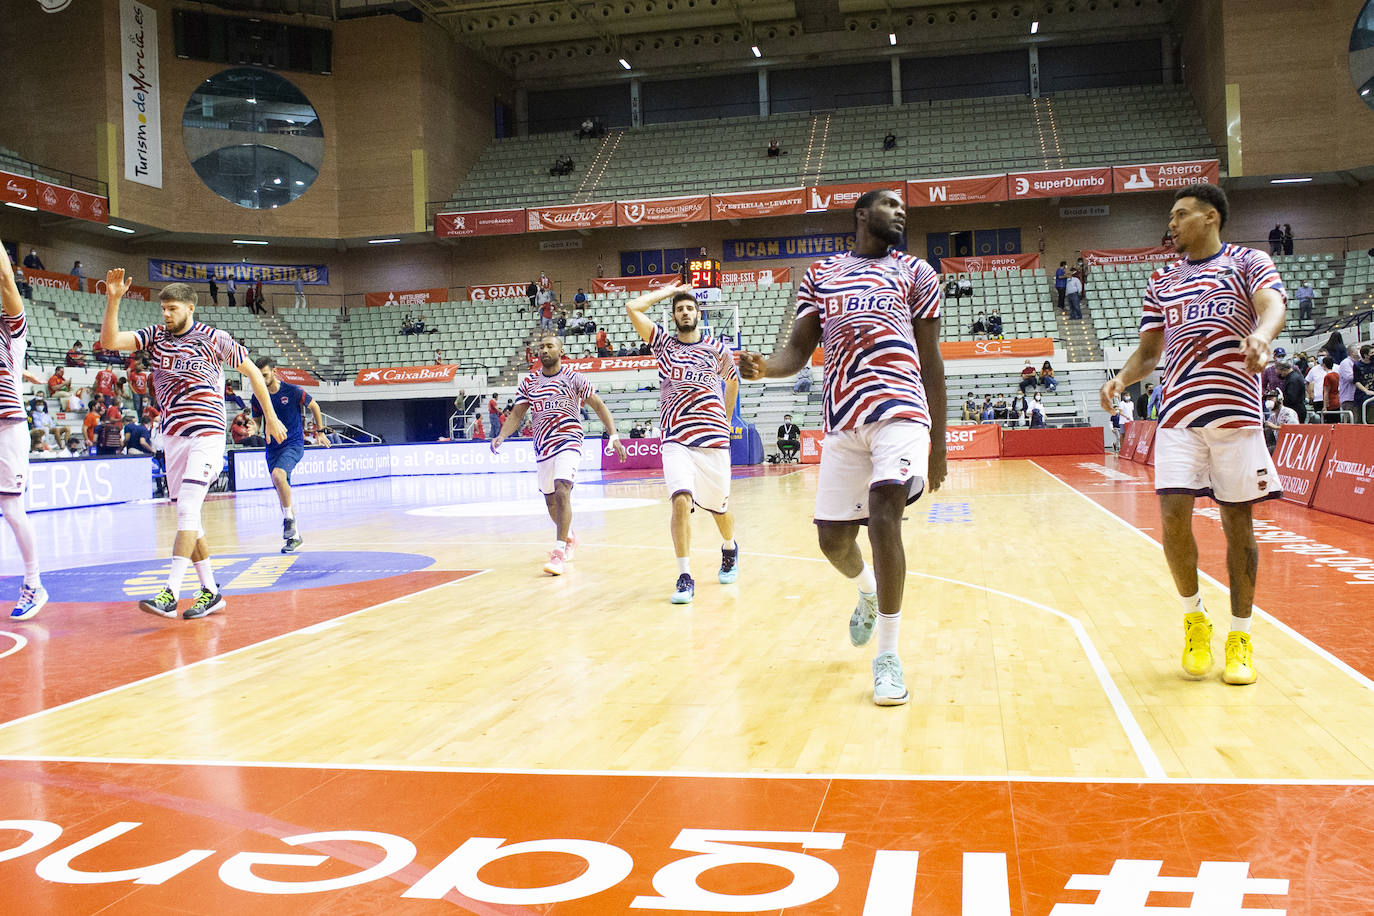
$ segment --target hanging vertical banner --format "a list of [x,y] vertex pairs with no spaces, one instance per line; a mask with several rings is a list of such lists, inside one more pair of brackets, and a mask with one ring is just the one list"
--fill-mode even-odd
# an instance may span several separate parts
[[124,153],[126,179],[158,188],[162,187],[162,169],[156,12],[152,8],[134,0],[120,0]]

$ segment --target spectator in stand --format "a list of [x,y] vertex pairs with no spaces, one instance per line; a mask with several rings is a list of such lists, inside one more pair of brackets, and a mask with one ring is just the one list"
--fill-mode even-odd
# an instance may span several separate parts
[[230,433],[232,441],[235,445],[239,445],[249,434],[249,424],[252,418],[246,408],[240,411],[234,418],[231,424]]
[[254,418],[250,417],[247,426],[247,434],[242,441],[241,446],[249,448],[265,448],[267,444],[266,438],[260,434],[258,421]]
[[1327,371],[1323,364],[1328,354],[1324,347],[1318,350],[1317,358],[1312,363],[1305,375],[1306,391],[1311,411],[1319,413],[1322,409],[1323,392],[1322,385]]
[[947,299],[959,299],[958,282],[956,275],[950,274],[947,277],[943,290],[944,294]]
[[208,290],[211,303],[214,306],[218,306],[218,297],[219,287],[214,277],[210,277],[208,284]]
[[1004,420],[1008,419],[1009,406],[1005,394],[999,394],[993,404],[994,420]]
[[989,338],[999,340],[1003,339],[1003,321],[998,309],[994,307],[988,317],[987,329]]
[[1148,404],[1148,419],[1154,420],[1158,420],[1161,407],[1164,390],[1162,385],[1153,389]]
[[1273,349],[1273,358],[1261,373],[1261,390],[1266,401],[1269,395],[1280,388],[1278,368],[1278,362],[1285,359],[1287,355],[1286,348],[1278,347]]
[[1274,228],[1268,233],[1269,249],[1270,256],[1283,254],[1283,231],[1280,225],[1276,224]]
[[890,131],[883,138],[882,148],[884,152],[895,150],[897,143],[897,136]]
[[1020,379],[1019,386],[1020,392],[1024,395],[1028,388],[1036,387],[1038,383],[1038,376],[1030,360],[1025,360],[1023,368],[1020,373]]
[[1348,356],[1347,348],[1344,342],[1343,337],[1339,331],[1333,331],[1325,345],[1325,349],[1338,367]]
[[252,291],[253,295],[253,311],[260,314],[266,314],[262,280],[258,280],[254,286]]
[[621,357],[626,357],[632,355],[630,349],[626,344],[622,343],[617,350],[616,356]]
[[565,335],[568,324],[568,312],[566,308],[560,306],[555,312],[555,328],[556,332],[560,337]]
[[1122,416],[1124,422],[1129,422],[1133,420],[1135,407],[1134,403],[1128,395],[1123,392],[1119,399],[1118,408]]
[[144,401],[148,397],[151,375],[140,362],[129,370],[127,378],[132,396],[135,417],[142,417]]
[[807,393],[811,390],[813,382],[813,372],[809,364],[803,366],[798,372],[795,377],[793,393]]
[[633,439],[640,439],[644,438],[646,434],[646,430],[642,420],[635,420],[630,428],[629,437]]
[[124,414],[124,436],[123,445],[125,454],[134,455],[155,455],[155,450],[152,444],[150,432],[147,427],[137,421],[134,414]]
[[107,415],[99,425],[96,440],[97,449],[96,454],[100,456],[111,456],[119,454],[124,445],[122,414],[115,408],[113,415]]
[[1078,270],[1074,269],[1067,279],[1065,294],[1070,319],[1082,319],[1081,304],[1083,289],[1082,280]]
[[1263,429],[1265,440],[1271,454],[1277,442],[1277,433],[1283,425],[1295,425],[1298,421],[1296,413],[1285,405],[1281,392],[1273,391],[1266,399],[1266,409]]
[[69,273],[76,278],[78,282],[78,287],[84,291],[85,279],[82,269],[82,262],[76,259]]
[[1365,344],[1360,350],[1361,360],[1352,364],[1352,379],[1354,390],[1353,408],[1356,423],[1367,423],[1364,407],[1374,396],[1374,345]]
[[611,355],[611,343],[606,331],[603,327],[597,333],[596,339],[597,357],[605,357]]
[[94,381],[94,391],[102,406],[107,407],[116,402],[115,387],[116,376],[113,371],[108,368],[103,367],[97,371]]
[[963,423],[977,422],[979,418],[980,406],[973,391],[967,392],[966,399],[963,405],[961,419]]
[[1113,451],[1119,453],[1124,430],[1125,422],[1120,409],[1119,404],[1114,404],[1110,413],[1110,424],[1114,438],[1113,447]]
[[1306,383],[1302,374],[1289,362],[1280,360],[1278,364],[1278,371],[1280,382],[1280,391],[1285,405],[1295,413],[1298,423],[1305,423],[1308,404]]
[[1160,246],[1169,249],[1173,249],[1174,247],[1173,237],[1167,226],[1160,241]]
[[642,342],[638,348],[637,355],[644,356],[652,355],[652,350],[650,346],[647,342]]
[[401,336],[408,336],[413,333],[413,320],[411,314],[407,312],[403,315],[399,332]]
[[1292,255],[1294,252],[1294,241],[1293,232],[1290,224],[1284,224],[1283,227],[1282,241],[1283,255]]
[[783,153],[776,138],[769,141],[766,155],[770,158],[776,158],[783,154]]
[[472,438],[475,440],[484,440],[486,437],[483,421],[481,415],[477,414],[474,419]]
[[1046,416],[1041,394],[1037,390],[1028,404],[1030,421],[1029,425],[1031,429],[1038,428],[1045,428],[1046,424]]
[[1067,279],[1068,275],[1067,266],[1067,261],[1061,261],[1055,272],[1055,286],[1057,294],[1057,308],[1061,311],[1065,311],[1065,300],[1067,289]]
[[1299,321],[1312,319],[1313,313],[1313,303],[1314,291],[1309,281],[1304,280],[1299,287],[1296,293],[1299,306]]
[[973,289],[970,277],[966,274],[960,274],[958,278],[958,288],[960,298],[973,297]]
[[305,308],[307,304],[303,280],[298,273],[293,282],[293,288],[295,296],[294,303],[294,308]]
[[495,393],[491,393],[487,404],[488,414],[488,424],[490,429],[497,433],[501,430],[499,408]]
[[783,422],[778,428],[776,444],[783,461],[796,460],[800,447],[800,429],[793,421],[791,413],[784,415]]
[[232,308],[236,306],[236,293],[237,287],[236,280],[232,275],[227,278],[226,285],[227,301],[228,307]]
[[536,280],[531,280],[526,288],[526,295],[529,301],[529,308],[532,315],[535,311],[537,306],[537,300],[540,289],[539,285]]
[[1333,359],[1328,355],[1322,358],[1320,367],[1324,374],[1321,380],[1319,389],[1314,384],[1314,392],[1320,391],[1320,399],[1317,405],[1317,409],[1321,414],[1322,422],[1342,422],[1339,414],[1341,407],[1339,374]]
[[30,253],[23,259],[23,266],[28,269],[33,270],[45,270],[44,264],[37,254],[35,249],[31,248]]
[[444,365],[445,361],[442,348],[436,348],[434,351],[434,365]]
[[44,436],[53,426],[53,421],[47,410],[47,406],[44,398],[38,397],[33,399],[32,409],[29,415],[29,420],[33,429],[43,431]]
[[993,401],[991,395],[985,395],[980,414],[980,423],[990,423],[994,422],[994,410]]
[[1025,396],[1024,392],[1018,392],[1012,399],[1009,409],[1008,419],[1014,421],[1023,421],[1028,420],[1029,404]]
[[64,367],[56,367],[47,381],[47,390],[48,396],[53,397],[57,396],[59,392],[70,391],[71,387],[70,380],[65,377],[64,371]]
[[539,314],[540,318],[539,327],[541,332],[554,331],[555,325],[553,316],[554,310],[552,296],[542,298],[539,307]]
[[1049,360],[1045,360],[1042,365],[1040,372],[1039,379],[1040,385],[1052,392],[1057,391],[1057,381],[1054,376],[1054,370]]
[[227,403],[234,403],[241,409],[245,408],[247,405],[235,390],[231,381],[226,376],[224,386],[224,401]]
[[585,309],[587,301],[587,296],[582,288],[578,288],[573,300],[574,307],[579,310]]
[[31,458],[45,458],[50,457],[51,448],[43,430],[34,428],[29,431],[30,435],[30,450],[29,454]]
[[27,299],[32,299],[32,287],[26,280],[22,269],[16,267],[14,272],[15,276],[16,287],[20,295]]
[[1149,411],[1155,385],[1147,382],[1143,387],[1139,396],[1137,397],[1135,405],[1135,416],[1141,420],[1150,419]]
[[86,365],[83,347],[80,341],[75,341],[72,347],[67,351],[64,364],[68,367],[73,367],[84,368]]
[[985,314],[980,312],[976,317],[970,329],[971,333],[975,339],[984,339],[986,332],[986,318]]
[[97,432],[101,419],[101,409],[94,399],[88,407],[87,413],[83,420],[83,436],[86,446],[90,447],[95,445]]
[[574,160],[569,156],[565,154],[558,158],[549,170],[549,175],[556,177],[566,176],[572,173],[574,169]]

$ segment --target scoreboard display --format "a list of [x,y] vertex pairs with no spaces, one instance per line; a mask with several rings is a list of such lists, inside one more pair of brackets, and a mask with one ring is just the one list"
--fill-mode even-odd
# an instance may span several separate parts
[[692,258],[687,262],[687,279],[690,287],[697,290],[706,289],[719,289],[721,285],[721,266],[719,260],[706,258]]

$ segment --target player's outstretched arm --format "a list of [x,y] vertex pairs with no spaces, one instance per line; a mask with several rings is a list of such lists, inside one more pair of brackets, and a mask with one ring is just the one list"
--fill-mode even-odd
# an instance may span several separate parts
[[795,320],[786,344],[767,358],[751,352],[742,352],[739,365],[740,374],[746,381],[766,378],[788,377],[794,375],[804,366],[808,364],[821,338],[820,318],[814,314],[807,314]]
[[946,478],[946,436],[947,402],[945,372],[942,355],[939,348],[939,318],[918,318],[913,321],[913,330],[919,358],[922,382],[926,395],[928,413],[931,425],[930,436],[930,450],[927,478],[927,492],[937,492]]
[[126,279],[124,268],[114,268],[107,271],[106,277],[107,293],[107,304],[101,328],[101,346],[107,350],[130,351],[138,349],[137,336],[132,332],[121,332],[118,327],[118,312],[120,301],[132,284],[130,279]]
[[497,452],[501,444],[515,432],[519,430],[529,406],[527,402],[520,402],[515,404],[508,415],[499,432],[491,441],[490,448],[493,453]]
[[1164,331],[1158,329],[1140,332],[1140,344],[1127,360],[1118,374],[1103,385],[1100,390],[1100,404],[1110,414],[1115,401],[1126,388],[1146,378],[1157,366],[1163,351],[1164,341]]
[[651,342],[655,324],[647,315],[647,311],[652,305],[680,292],[690,292],[690,287],[681,283],[674,283],[656,290],[652,290],[626,302],[626,310],[636,331],[645,342]]
[[1246,372],[1260,373],[1270,361],[1270,344],[1284,328],[1286,321],[1286,310],[1284,300],[1274,288],[1263,288],[1254,293],[1253,302],[1257,315],[1256,329],[1242,343]]
[[[260,405],[271,404],[270,396],[260,370],[251,359],[246,358],[235,368],[248,379],[254,395]],[[269,440],[280,443],[286,439],[286,429],[274,412],[263,409],[264,429]]]
[[593,409],[606,431],[609,446],[616,452],[619,460],[624,461],[627,454],[624,446],[621,442],[613,419],[607,407],[597,394],[592,393],[587,400],[587,404]]
[[12,317],[17,316],[23,312],[23,301],[18,289],[12,264],[9,258],[8,251],[0,244],[0,304],[3,308],[4,313]]

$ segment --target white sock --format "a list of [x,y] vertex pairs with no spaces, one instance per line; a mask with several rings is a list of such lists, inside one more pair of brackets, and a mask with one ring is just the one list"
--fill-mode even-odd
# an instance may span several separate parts
[[32,523],[28,518],[23,506],[23,496],[6,494],[0,497],[0,512],[3,512],[5,521],[13,532],[20,553],[25,565],[25,584],[35,588],[39,586],[39,566]]
[[286,507],[282,510],[283,512],[283,518],[287,520],[294,520],[294,511],[293,507]]
[[212,560],[208,558],[193,564],[200,582],[202,586],[212,592],[218,591],[214,573]]
[[737,542],[733,539],[729,541],[722,541],[721,549],[727,551],[738,550]]
[[872,594],[876,592],[876,581],[872,568],[865,562],[860,573],[850,579],[852,580],[860,591],[866,594]]
[[556,540],[556,549],[561,551],[565,551],[567,547],[567,542],[564,540]]
[[1185,614],[1196,612],[1204,612],[1200,591],[1191,596],[1179,596],[1183,606]]
[[879,613],[876,620],[877,654],[888,652],[897,653],[900,623],[900,612],[891,615]]
[[1238,632],[1249,633],[1252,618],[1251,616],[1239,617],[1232,615],[1230,629],[1233,632]]
[[690,574],[690,557],[678,557],[677,560],[678,569],[680,574]]
[[191,562],[189,557],[173,556],[171,567],[165,586],[172,592],[174,596],[179,596],[186,572]]
[[25,566],[24,584],[34,589],[41,587],[41,583],[39,565],[37,561],[26,561]]

